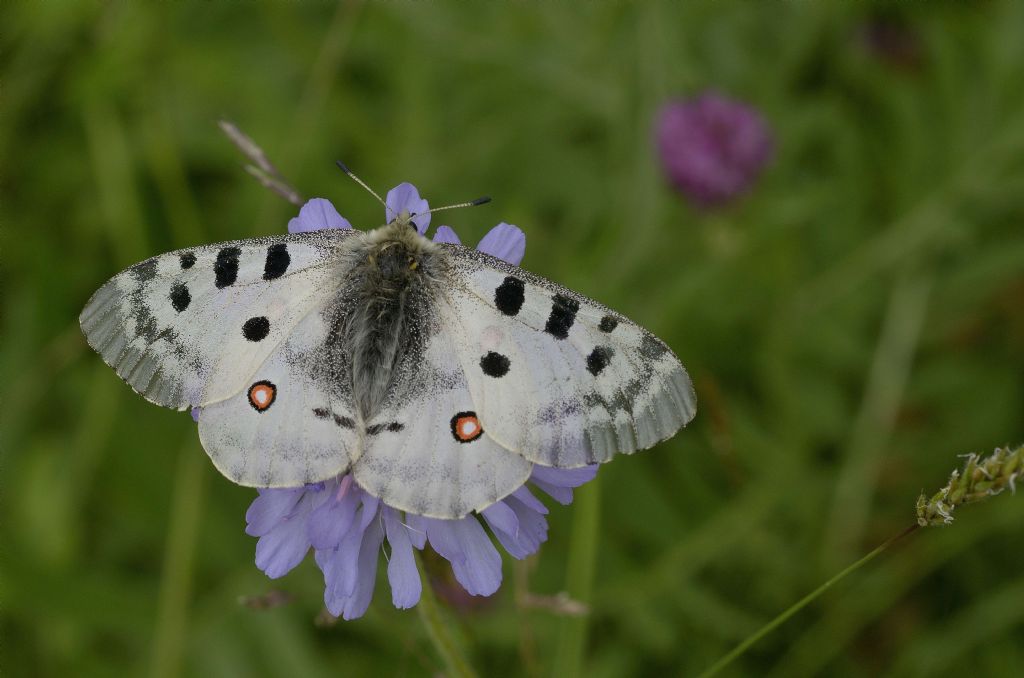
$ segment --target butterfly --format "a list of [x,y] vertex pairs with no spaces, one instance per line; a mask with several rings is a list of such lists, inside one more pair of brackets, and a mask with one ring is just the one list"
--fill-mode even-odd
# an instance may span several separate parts
[[524,484],[535,465],[570,468],[606,462],[616,454],[645,449],[672,436],[695,416],[695,394],[684,367],[665,343],[627,318],[580,294],[489,255],[458,244],[432,242],[419,233],[411,213],[404,211],[376,230],[332,229],[234,241],[180,250],[152,257],[114,276],[90,298],[79,319],[87,341],[124,381],[151,403],[179,410],[201,407],[198,423],[200,441],[218,470],[234,483],[262,488],[302,486],[349,473],[362,488],[394,508],[429,517],[455,519],[490,506]]

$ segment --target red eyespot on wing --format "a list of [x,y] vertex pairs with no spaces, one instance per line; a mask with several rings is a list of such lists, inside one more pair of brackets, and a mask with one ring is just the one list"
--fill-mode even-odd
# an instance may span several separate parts
[[482,425],[474,412],[460,412],[451,419],[451,429],[454,439],[461,443],[467,443],[475,440],[481,436],[483,432]]
[[255,383],[248,389],[248,399],[251,406],[258,412],[266,411],[275,401],[277,388],[273,383],[264,380]]

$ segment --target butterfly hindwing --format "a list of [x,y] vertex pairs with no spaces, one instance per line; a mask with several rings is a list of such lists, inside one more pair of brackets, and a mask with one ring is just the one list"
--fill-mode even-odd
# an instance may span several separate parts
[[359,485],[391,506],[421,515],[449,519],[462,517],[474,510],[482,510],[522,486],[531,473],[533,463],[496,443],[478,416],[463,367],[458,358],[458,348],[448,326],[434,322],[425,327],[423,346],[411,346],[396,373],[397,377],[380,412],[367,422],[362,456],[353,466],[353,473]]
[[292,487],[328,479],[345,472],[361,451],[361,427],[352,396],[348,363],[339,357],[340,352],[330,337],[334,319],[346,310],[344,300],[336,297],[332,302],[307,314],[294,328],[288,338],[272,351],[236,395],[204,407],[199,418],[199,437],[215,465],[226,477],[239,484],[260,487]]
[[485,254],[456,245],[445,245],[450,261],[445,323],[455,331],[458,350],[475,406],[483,425],[497,442],[534,462],[549,466],[572,467],[609,460],[616,453],[629,453],[650,447],[679,431],[695,414],[695,398],[690,380],[679,360],[663,342],[628,319],[579,294]]
[[336,276],[334,256],[346,238],[358,231],[335,229],[327,231],[237,241],[182,250],[153,257],[118,274],[93,295],[79,318],[88,342],[127,383],[150,401],[163,406],[180,409],[212,403],[238,393],[255,370],[328,291]]

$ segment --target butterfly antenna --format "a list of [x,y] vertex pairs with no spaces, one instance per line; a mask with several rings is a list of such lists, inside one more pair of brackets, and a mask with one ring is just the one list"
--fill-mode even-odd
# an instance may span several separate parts
[[387,212],[393,212],[386,203],[377,193],[358,177],[341,161],[337,159],[336,163],[339,168],[348,176],[372,195],[384,206]]
[[450,205],[434,208],[419,214],[428,214],[440,211],[466,207],[479,206],[491,202],[492,198],[488,196],[484,196],[474,200],[466,202]]

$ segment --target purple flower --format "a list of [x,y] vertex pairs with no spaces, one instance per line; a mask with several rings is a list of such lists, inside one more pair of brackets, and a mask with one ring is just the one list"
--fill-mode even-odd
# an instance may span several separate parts
[[664,106],[658,116],[656,137],[658,149],[665,172],[679,190],[701,208],[709,208],[726,204],[749,188],[771,158],[773,146],[771,131],[762,117],[755,109],[710,91],[693,99],[672,101]]
[[[489,596],[499,589],[502,579],[502,562],[495,541],[511,556],[520,560],[535,552],[547,538],[547,508],[530,489],[529,484],[564,505],[572,502],[573,489],[595,478],[597,465],[574,469],[557,469],[535,465],[527,484],[486,509],[454,521],[429,518],[391,508],[359,487],[350,474],[296,489],[262,489],[246,513],[247,533],[258,538],[255,563],[269,578],[281,577],[300,563],[311,548],[325,579],[325,605],[333,615],[353,620],[365,614],[375,591],[379,557],[385,555],[393,605],[402,610],[415,606],[420,598],[422,586],[413,551],[429,547],[450,562],[456,581],[471,595]],[[525,236],[519,228],[502,222],[490,231],[478,244],[478,249],[518,266],[525,252]],[[291,232],[333,228],[352,228],[326,199],[312,199],[288,225]],[[424,234],[429,224],[428,204],[410,183],[393,188],[386,197],[388,221],[405,212],[424,215],[413,220]],[[453,229],[442,225],[435,230],[434,242],[460,243]]]

